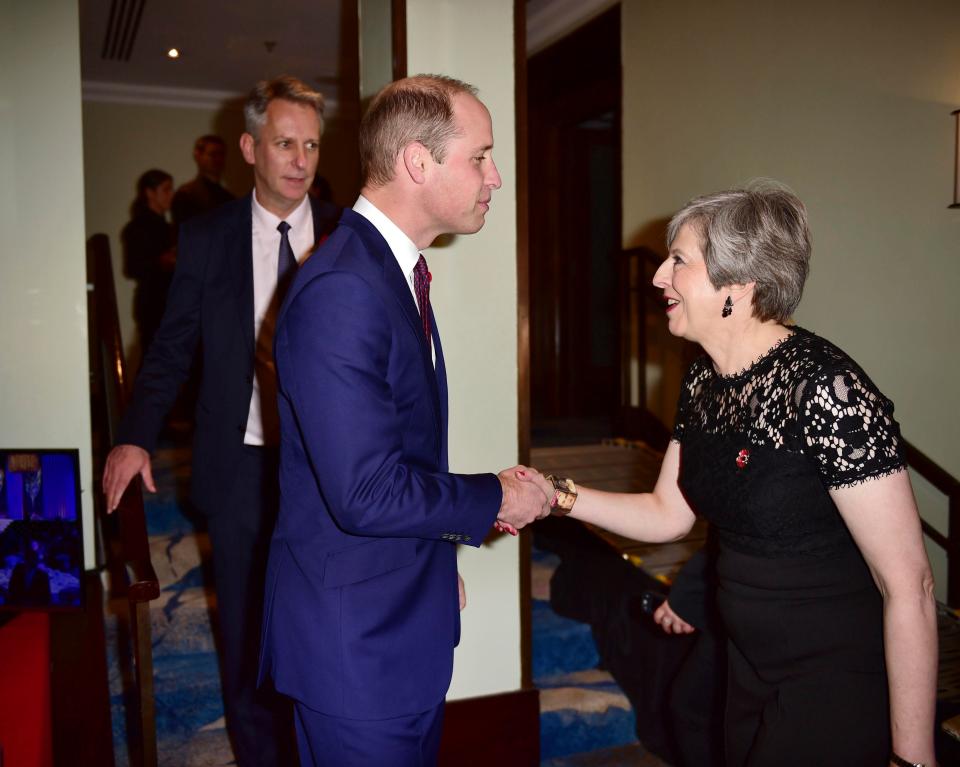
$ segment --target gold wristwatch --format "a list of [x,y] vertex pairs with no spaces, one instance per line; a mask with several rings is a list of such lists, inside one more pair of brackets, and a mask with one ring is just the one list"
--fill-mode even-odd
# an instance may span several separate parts
[[578,496],[576,485],[572,479],[547,475],[546,479],[552,483],[555,491],[555,494],[551,502],[551,514],[561,516],[569,514]]

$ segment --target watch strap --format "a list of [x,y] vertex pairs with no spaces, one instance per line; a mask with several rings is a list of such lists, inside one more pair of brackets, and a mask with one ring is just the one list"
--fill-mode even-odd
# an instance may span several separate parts
[[546,479],[552,483],[554,488],[554,496],[551,502],[551,513],[555,515],[562,516],[569,514],[576,500],[578,495],[576,486],[572,479],[547,474]]

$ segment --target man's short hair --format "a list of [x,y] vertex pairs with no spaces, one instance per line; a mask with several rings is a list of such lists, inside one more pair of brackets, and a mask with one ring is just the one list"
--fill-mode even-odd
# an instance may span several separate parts
[[266,112],[270,101],[281,99],[306,106],[315,110],[320,124],[320,136],[324,128],[324,108],[325,104],[323,95],[294,76],[284,75],[273,79],[258,82],[249,95],[244,107],[245,130],[257,140],[266,119]]
[[453,111],[453,98],[458,95],[477,96],[477,89],[473,86],[456,79],[439,75],[417,75],[388,84],[373,99],[361,122],[359,133],[359,146],[362,176],[365,185],[381,186],[393,180],[396,158],[406,145],[417,141],[426,148],[437,163],[442,163],[445,157],[448,141],[458,133]]
[[225,141],[219,135],[213,134],[206,134],[196,139],[194,147],[194,152],[199,153],[203,152],[209,144],[215,144],[220,146],[221,148],[226,149]]

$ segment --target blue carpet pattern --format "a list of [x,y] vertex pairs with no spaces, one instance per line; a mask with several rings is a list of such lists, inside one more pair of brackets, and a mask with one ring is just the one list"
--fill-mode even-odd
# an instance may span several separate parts
[[659,764],[636,740],[634,714],[627,699],[608,672],[598,668],[599,657],[589,626],[554,614],[549,605],[549,580],[560,561],[555,555],[534,549],[532,559],[533,625],[533,660],[534,682],[541,692],[541,764],[545,767],[573,767],[577,765]]
[[[164,447],[156,453],[153,466],[158,493],[145,493],[145,506],[152,559],[161,587],[161,596],[151,604],[156,716],[159,764],[163,767],[216,767],[235,763],[224,726],[222,697],[211,620],[215,605],[213,592],[205,587],[204,562],[209,560],[209,539],[205,533],[198,533],[193,520],[184,513],[180,500],[189,477],[189,448]],[[128,709],[125,698],[123,638],[125,603],[109,605],[107,629],[114,742],[118,767],[129,765],[127,746]]]

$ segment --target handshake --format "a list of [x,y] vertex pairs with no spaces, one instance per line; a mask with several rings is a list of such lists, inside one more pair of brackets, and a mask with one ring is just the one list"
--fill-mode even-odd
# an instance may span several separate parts
[[532,468],[520,465],[501,471],[498,476],[502,490],[502,500],[495,527],[499,531],[508,533],[515,536],[521,528],[534,521],[548,516],[556,504],[557,493],[552,482],[538,471]]

